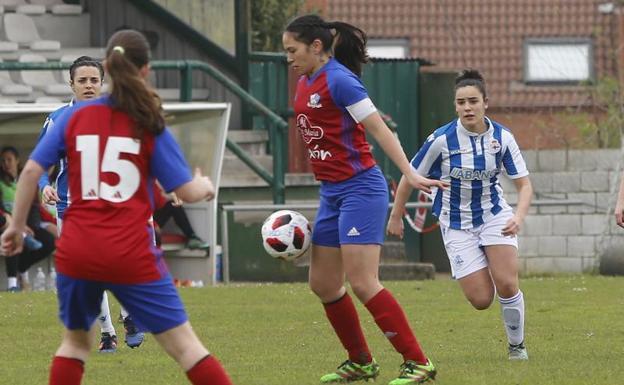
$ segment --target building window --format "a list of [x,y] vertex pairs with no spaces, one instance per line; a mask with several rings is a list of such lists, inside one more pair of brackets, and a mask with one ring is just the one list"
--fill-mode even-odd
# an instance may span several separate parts
[[553,38],[551,39],[526,39],[524,46],[524,79],[525,83],[577,84],[581,82],[593,80],[593,51],[590,39],[569,39]]
[[406,39],[369,39],[367,43],[367,49],[369,57],[374,58],[397,59],[403,59],[409,57],[409,41]]

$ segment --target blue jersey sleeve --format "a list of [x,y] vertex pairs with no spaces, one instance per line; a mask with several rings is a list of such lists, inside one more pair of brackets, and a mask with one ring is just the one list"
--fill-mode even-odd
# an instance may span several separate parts
[[336,70],[327,72],[327,79],[329,90],[334,102],[337,106],[345,108],[363,100],[369,98],[368,94],[360,79],[352,73],[345,71]]
[[189,167],[179,146],[169,130],[165,129],[162,133],[155,138],[154,150],[152,155],[150,167],[151,173],[158,180],[165,191],[169,193],[182,185],[192,180],[192,176],[190,172]]
[[61,114],[59,118],[54,121],[50,120],[43,130],[39,141],[30,156],[30,159],[38,163],[44,170],[48,170],[53,165],[62,157],[65,150],[65,134],[66,128],[74,110],[73,108],[68,108]]
[[[43,125],[41,132],[37,141],[37,143],[41,142],[47,131],[48,126],[53,124],[52,118],[49,114]],[[39,180],[38,184],[40,189],[42,189],[47,186],[49,185],[49,178],[47,170],[42,175]]]

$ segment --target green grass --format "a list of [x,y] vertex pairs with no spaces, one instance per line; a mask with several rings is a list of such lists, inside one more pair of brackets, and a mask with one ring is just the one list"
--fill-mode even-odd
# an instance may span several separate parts
[[[528,310],[526,324],[530,362],[507,362],[506,341],[497,304],[487,311],[474,311],[465,300],[455,282],[445,279],[422,282],[385,282],[403,306],[422,345],[439,370],[437,385],[468,384],[621,384],[624,331],[622,320],[624,315],[623,278],[587,276],[522,279],[522,285]],[[325,317],[321,306],[305,284],[236,284],[225,287],[181,290],[194,328],[208,348],[223,362],[237,385],[296,385],[317,384],[320,376],[344,360],[345,356]],[[0,293],[0,382],[4,384],[46,384],[49,361],[60,341],[62,328],[56,316],[56,300],[52,293]],[[185,384],[187,379],[175,363],[160,350],[154,339],[149,336],[146,343],[134,351],[121,344],[117,354],[102,355],[94,353],[88,363],[83,384],[121,385],[128,384]],[[383,370],[376,384],[385,384],[396,376],[401,359],[381,334],[363,306],[357,305],[372,352]],[[114,315],[119,307],[113,304]],[[117,323],[118,334],[123,328]]]

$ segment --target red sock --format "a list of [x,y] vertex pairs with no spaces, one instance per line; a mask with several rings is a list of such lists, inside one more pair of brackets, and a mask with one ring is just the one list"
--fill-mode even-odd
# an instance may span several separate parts
[[84,371],[84,362],[78,359],[55,356],[52,361],[50,372],[49,385],[79,385]]
[[372,357],[363,334],[357,312],[352,300],[348,293],[344,293],[346,294],[338,300],[328,304],[324,304],[326,314],[329,320],[340,340],[343,346],[348,352],[351,361],[361,364],[369,363],[372,359]]
[[211,355],[207,355],[193,366],[190,370],[187,371],[187,376],[193,385],[233,385],[225,370],[221,365],[219,361]]
[[365,305],[373,316],[376,323],[394,347],[396,351],[403,355],[404,361],[411,360],[424,365],[428,360],[422,351],[420,346],[409,325],[406,317],[400,305],[388,290],[383,289],[365,304]]

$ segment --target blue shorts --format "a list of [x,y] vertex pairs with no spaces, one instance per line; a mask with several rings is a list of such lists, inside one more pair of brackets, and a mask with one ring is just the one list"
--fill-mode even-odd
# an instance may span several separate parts
[[328,182],[323,182],[320,189],[320,206],[316,216],[312,237],[312,242],[318,246],[339,247],[343,244],[383,244],[385,223],[387,218],[389,201],[387,183],[380,169],[375,166],[345,181],[336,183]]
[[59,317],[67,329],[72,330],[82,329],[89,331],[99,314],[104,290],[110,290],[132,317],[138,328],[142,331],[158,334],[180,325],[188,320],[184,307],[170,275],[158,280],[147,283],[135,284],[113,284],[89,280],[75,279],[59,273],[57,277],[57,283],[59,306]]

